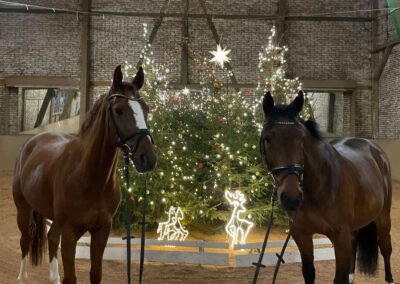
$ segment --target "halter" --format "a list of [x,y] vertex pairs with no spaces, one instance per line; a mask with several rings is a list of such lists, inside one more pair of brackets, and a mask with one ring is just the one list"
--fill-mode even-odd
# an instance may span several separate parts
[[[108,109],[109,116],[109,120],[113,126],[116,132],[117,143],[118,147],[122,149],[125,153],[129,153],[133,156],[136,152],[139,144],[144,137],[149,136],[153,145],[154,142],[149,130],[147,129],[139,129],[134,133],[128,135],[124,135],[117,126],[113,112],[112,113],[111,103],[110,103]],[[108,97],[108,101],[112,102],[111,101],[112,98],[123,98],[132,101],[139,101],[143,98],[133,98],[129,97],[119,94],[114,94]],[[136,143],[133,149],[125,143],[129,140],[134,138],[136,139]]]
[[[286,178],[287,176],[292,174],[296,175],[299,179],[300,185],[304,184],[303,183],[303,178],[304,166],[300,164],[293,164],[285,165],[274,167],[273,168],[269,165],[266,162],[268,170],[271,174],[274,180],[275,180],[274,176],[282,174],[284,175],[282,179]],[[282,126],[290,125],[294,125],[298,124],[296,122],[286,121],[276,121],[278,122],[274,122],[271,124],[278,125],[284,125]],[[260,152],[262,157],[265,157],[265,149],[261,138],[260,140]]]

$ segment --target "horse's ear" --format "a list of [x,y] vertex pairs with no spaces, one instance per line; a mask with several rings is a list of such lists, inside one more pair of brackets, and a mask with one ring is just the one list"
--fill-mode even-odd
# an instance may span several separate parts
[[114,73],[113,79],[113,83],[112,84],[115,89],[121,88],[123,84],[122,83],[123,75],[121,69],[121,65],[118,65],[115,70]]
[[140,66],[136,74],[136,75],[133,79],[132,83],[139,89],[141,89],[144,83],[144,74],[142,66],[141,68]]
[[300,90],[297,95],[294,101],[290,103],[289,108],[295,110],[293,111],[297,114],[296,115],[301,112],[304,104],[304,94],[302,90]]
[[269,91],[264,95],[263,102],[263,107],[264,113],[266,117],[270,114],[274,106],[274,101]]

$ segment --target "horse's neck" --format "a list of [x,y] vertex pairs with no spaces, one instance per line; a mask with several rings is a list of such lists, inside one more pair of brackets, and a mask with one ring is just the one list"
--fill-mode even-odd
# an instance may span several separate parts
[[304,189],[312,191],[312,195],[317,199],[323,195],[327,198],[329,198],[325,193],[333,193],[340,183],[340,169],[338,166],[338,158],[336,150],[327,142],[316,139],[312,137],[308,137],[308,141],[305,144],[304,154],[305,158],[304,165]]
[[114,176],[117,163],[117,148],[113,145],[111,140],[108,126],[106,122],[106,110],[103,106],[99,111],[96,119],[92,125],[88,128],[86,132],[81,135],[80,140],[83,151],[82,161],[85,165],[84,168],[88,176],[96,177],[95,180],[99,183],[104,183]]

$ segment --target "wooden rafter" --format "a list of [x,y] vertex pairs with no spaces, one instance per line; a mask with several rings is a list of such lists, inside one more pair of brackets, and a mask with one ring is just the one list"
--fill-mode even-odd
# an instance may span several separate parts
[[48,89],[40,109],[36,120],[34,126],[34,128],[41,126],[43,119],[47,111],[49,104],[50,106],[51,100],[55,97],[55,93],[56,94],[54,89],[50,88],[51,89]]
[[[292,21],[328,21],[351,22],[372,22],[372,17],[348,16],[314,16],[300,15],[298,16],[287,16],[285,20]],[[20,13],[27,14],[31,13],[36,14],[67,14],[76,15],[76,11],[69,11],[55,10],[55,12],[51,9],[46,9],[30,8],[28,12],[26,8],[0,8],[0,13]],[[214,19],[224,19],[228,20],[243,19],[275,20],[279,18],[275,15],[243,14],[237,14],[233,15],[225,14],[208,14]],[[113,12],[109,11],[93,10],[91,12],[93,16],[117,16],[155,18],[159,18],[159,13],[137,12]],[[182,14],[180,13],[166,13],[162,16],[165,18],[181,18]],[[206,15],[198,13],[192,13],[187,15],[190,18],[207,18]]]
[[[82,16],[81,23],[81,45],[80,76],[80,116],[79,121],[81,125],[86,117],[86,112],[90,109],[89,92],[89,87],[90,79],[89,72],[90,68],[89,64],[90,60],[89,56],[90,42],[89,38],[90,24],[90,18],[87,14]],[[89,12],[91,4],[91,0],[82,0],[82,10]]]
[[[217,44],[220,44],[220,38],[217,31],[212,19],[212,17],[207,13],[207,9],[204,0],[199,0],[203,10],[204,14],[206,17],[208,25],[213,35],[214,39]],[[237,80],[233,72],[233,70],[231,64],[228,62],[225,63],[227,70],[230,71],[230,78],[231,80],[233,85],[237,85]],[[238,92],[240,89],[237,87],[235,87],[235,90]]]
[[[151,44],[153,43],[158,31],[162,24],[163,20],[165,16],[165,11],[166,11],[169,4],[170,0],[165,0],[161,8],[159,13],[158,13],[151,32],[149,38],[148,43]],[[138,62],[136,66],[138,70],[141,65],[142,65],[143,61],[142,57]]]
[[286,32],[286,18],[288,13],[287,0],[279,0],[278,3],[277,17],[276,26],[276,30],[280,45],[284,45],[286,42],[285,34]]
[[180,80],[182,84],[188,84],[189,82],[189,50],[188,46],[189,40],[189,27],[188,16],[189,4],[189,0],[182,0],[182,5],[184,8],[184,10],[182,14],[182,32],[181,53],[181,80]]

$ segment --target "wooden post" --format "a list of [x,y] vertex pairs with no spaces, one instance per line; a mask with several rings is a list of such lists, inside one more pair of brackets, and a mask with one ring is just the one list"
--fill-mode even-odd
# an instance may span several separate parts
[[59,119],[59,120],[63,120],[69,118],[71,114],[72,103],[76,95],[77,94],[73,91],[68,91],[68,94],[67,101],[64,107],[63,111],[60,116]]
[[[90,20],[90,16],[83,13],[81,21],[81,51],[80,74],[80,114],[79,123],[82,124],[86,117],[86,112],[90,109],[89,101],[89,67],[89,48],[90,50],[89,42]],[[82,0],[81,5],[81,10],[86,12],[90,12],[91,0]]]
[[55,94],[55,93],[54,89],[50,89],[52,88],[48,89],[38,114],[36,121],[34,125],[34,128],[41,126],[41,124],[46,113],[48,107],[51,102],[52,98],[54,98]]

